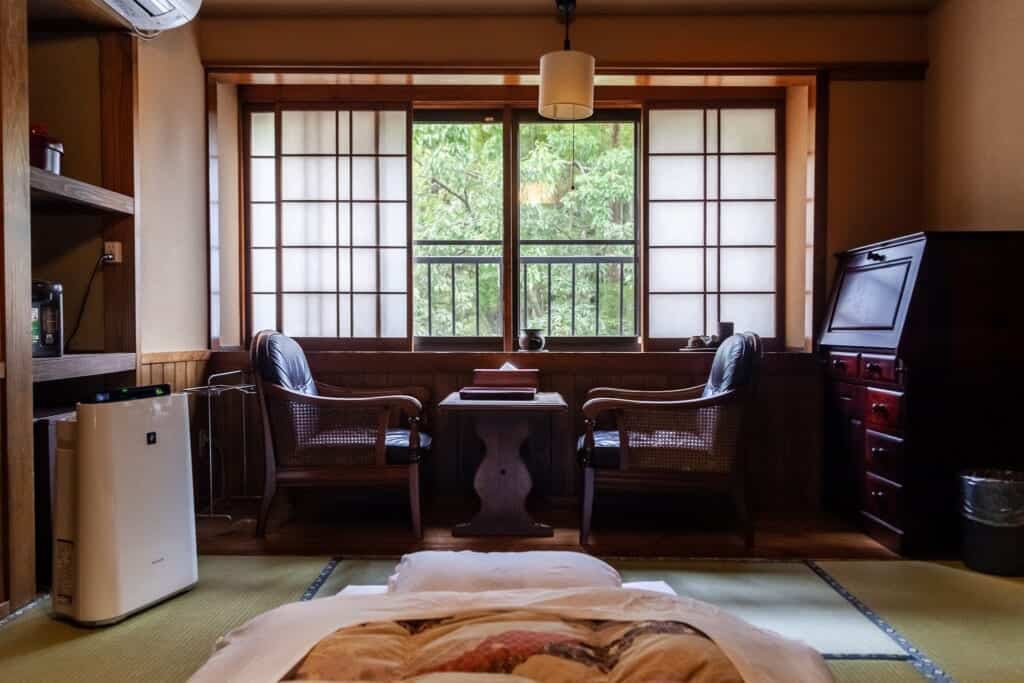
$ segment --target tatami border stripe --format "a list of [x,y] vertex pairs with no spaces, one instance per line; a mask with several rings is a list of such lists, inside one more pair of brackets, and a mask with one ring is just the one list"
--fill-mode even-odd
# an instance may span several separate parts
[[907,653],[909,661],[925,679],[942,683],[956,683],[954,679],[919,648],[912,643],[891,625],[859,599],[823,568],[812,560],[805,560],[805,564],[816,574],[860,612]]
[[28,603],[0,620],[0,628],[2,628],[20,617],[26,613],[42,605],[50,596],[50,594],[42,594],[34,600]]
[[308,601],[314,598],[317,593],[330,576],[341,561],[341,557],[333,557],[327,562],[313,582],[309,585],[301,596],[300,601]]
[[904,654],[899,654],[895,655],[889,654],[843,654],[825,653],[821,656],[826,660],[853,661],[901,661],[905,662],[911,660],[910,655]]

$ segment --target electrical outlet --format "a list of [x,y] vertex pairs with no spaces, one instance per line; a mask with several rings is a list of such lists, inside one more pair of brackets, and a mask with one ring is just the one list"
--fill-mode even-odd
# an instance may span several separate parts
[[111,263],[123,263],[122,248],[122,242],[116,241],[104,242],[103,250],[104,254],[110,255],[113,257]]

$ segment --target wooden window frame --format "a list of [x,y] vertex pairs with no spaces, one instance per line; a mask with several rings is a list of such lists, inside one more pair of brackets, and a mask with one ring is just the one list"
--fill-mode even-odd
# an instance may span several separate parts
[[[670,109],[678,110],[739,109],[775,109],[775,245],[739,245],[722,247],[721,242],[721,187],[721,125],[719,121],[717,151],[711,154],[707,150],[705,115],[704,152],[685,155],[705,158],[705,186],[707,170],[707,157],[712,156],[719,158],[717,186],[718,226],[719,243],[715,245],[718,262],[716,269],[719,281],[716,291],[708,291],[706,273],[702,281],[701,291],[692,292],[705,298],[705,325],[707,318],[707,297],[714,295],[718,298],[717,309],[721,317],[721,257],[723,248],[773,248],[775,257],[775,289],[771,292],[724,292],[728,294],[775,294],[775,332],[773,336],[762,338],[766,349],[776,351],[782,348],[785,335],[785,238],[786,229],[785,184],[786,179],[785,138],[786,117],[784,93],[776,97],[763,97],[747,99],[708,99],[650,100],[645,103],[643,117],[643,252],[643,296],[642,337],[645,351],[674,351],[686,346],[688,341],[687,337],[671,337],[651,338],[650,333],[650,285],[649,252],[650,248],[649,217],[651,201],[649,194],[650,156],[675,156],[670,153],[651,155],[650,150],[650,111]],[[705,271],[707,260],[707,210],[704,214],[704,243],[699,248],[702,252]],[[708,201],[705,187],[704,198],[699,201],[706,206]]]
[[[407,179],[407,312],[407,337],[397,338],[306,337],[297,339],[307,350],[418,351],[516,351],[519,321],[518,201],[509,201],[518,187],[518,123],[536,116],[532,102],[516,100],[472,99],[473,88],[422,88],[424,99],[417,99],[418,88],[401,88],[401,94],[386,86],[364,86],[348,88],[292,85],[284,86],[244,86],[239,89],[240,142],[243,226],[242,273],[244,288],[242,318],[244,345],[251,343],[250,193],[250,113],[267,110],[276,113],[275,140],[277,200],[277,279],[281,278],[280,223],[280,110],[405,110],[408,116],[406,156],[412,164],[412,126],[419,112],[433,110],[502,111],[504,128],[504,170],[503,309],[503,337],[413,337],[413,204],[411,170]],[[785,323],[785,89],[777,87],[635,88],[635,100],[619,98],[599,105],[598,111],[638,111],[636,203],[637,240],[635,250],[637,336],[633,337],[551,337],[549,349],[569,351],[672,351],[685,345],[686,338],[649,338],[649,281],[648,256],[650,203],[648,199],[649,139],[649,112],[655,109],[774,108],[776,112],[776,236],[775,336],[764,339],[767,350],[781,350]],[[280,290],[276,293],[278,323],[282,312]],[[378,330],[381,312],[378,299]]]
[[[413,335],[413,349],[419,351],[499,351],[508,350],[505,344],[507,322],[505,303],[510,294],[507,277],[507,262],[510,257],[506,250],[508,225],[504,217],[508,215],[508,198],[506,177],[508,166],[505,151],[510,133],[506,120],[507,105],[502,107],[482,106],[477,107],[469,106],[454,108],[444,107],[412,108],[411,128],[418,123],[438,123],[498,125],[502,127],[503,200],[502,263],[499,272],[501,288],[502,334],[490,336]],[[411,225],[410,249],[414,250],[415,226]],[[410,209],[413,204],[413,197],[410,191]],[[410,164],[412,164],[412,149],[410,145]],[[412,283],[410,272],[410,296]],[[490,121],[485,119],[492,116]]]
[[[332,101],[306,101],[282,99],[274,102],[241,102],[239,109],[241,119],[240,130],[243,159],[240,170],[240,177],[243,187],[243,227],[244,243],[242,268],[245,286],[244,293],[246,304],[243,314],[244,338],[247,348],[253,337],[251,322],[253,296],[251,258],[251,200],[250,196],[251,152],[251,114],[256,113],[273,113],[275,117],[275,201],[275,247],[264,247],[275,251],[275,268],[276,328],[283,330],[283,298],[286,293],[282,289],[283,265],[282,223],[281,167],[284,156],[314,157],[319,156],[342,157],[368,156],[376,161],[386,156],[402,156],[411,164],[411,137],[412,109],[411,102],[381,102],[340,99]],[[380,118],[375,117],[374,154],[353,154],[351,145],[352,125],[350,121],[349,153],[345,155],[283,155],[281,151],[282,111],[336,111],[403,111],[407,115],[406,137],[406,153],[402,155],[383,155],[379,153],[380,135]],[[406,293],[406,332],[404,337],[294,337],[303,347],[312,350],[409,350],[412,337],[412,188],[411,173],[406,173]],[[380,174],[379,166],[374,178],[377,186],[375,204],[377,240],[373,248],[377,254],[376,285],[374,292],[357,292],[376,296],[376,331],[380,334],[382,322],[381,295],[391,293],[381,291],[380,244]],[[327,294],[355,296],[353,289],[342,292],[339,284],[334,292],[303,292],[307,294]],[[350,185],[349,211],[355,202],[352,198]],[[354,300],[350,305],[350,316],[354,316]],[[354,330],[354,320],[350,320],[350,330]],[[383,203],[401,203],[395,199]],[[348,249],[355,249],[350,242]],[[333,249],[343,248],[336,244]]]
[[[642,103],[637,103],[633,106],[612,106],[596,108],[592,116],[578,123],[585,124],[592,122],[629,122],[635,125],[634,136],[633,232],[634,302],[634,336],[547,336],[546,347],[553,350],[578,351],[614,351],[625,352],[642,350],[641,333],[642,316],[640,297],[640,286],[642,238],[642,221],[639,203],[644,200],[647,192],[641,192],[643,153],[641,145],[642,132],[644,125]],[[514,267],[515,283],[513,319],[516,332],[523,326],[519,296],[525,283],[521,281],[519,219],[519,189],[520,185],[519,164],[519,132],[521,125],[533,123],[573,123],[568,121],[550,121],[541,117],[535,109],[516,109],[513,121],[514,127],[512,149],[513,182],[511,194],[505,199],[515,205],[512,240],[515,259]]]

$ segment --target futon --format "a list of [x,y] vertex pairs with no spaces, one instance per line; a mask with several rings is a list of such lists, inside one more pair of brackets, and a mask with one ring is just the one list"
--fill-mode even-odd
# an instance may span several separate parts
[[478,592],[414,592],[377,595],[345,594],[286,605],[257,617],[221,639],[213,656],[192,678],[193,683],[236,681],[255,683],[288,680],[353,681],[539,681],[620,681],[710,683],[756,682],[775,683],[823,683],[833,680],[821,656],[809,647],[755,627],[710,605],[690,598],[627,588],[588,587],[548,589],[533,588]]

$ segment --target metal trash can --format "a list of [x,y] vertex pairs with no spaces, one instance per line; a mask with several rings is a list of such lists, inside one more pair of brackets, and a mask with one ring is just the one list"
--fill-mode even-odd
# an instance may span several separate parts
[[1004,470],[974,470],[962,472],[960,476],[962,528],[962,546],[963,560],[968,567],[981,572],[1007,576],[1024,576],[1024,472]]

